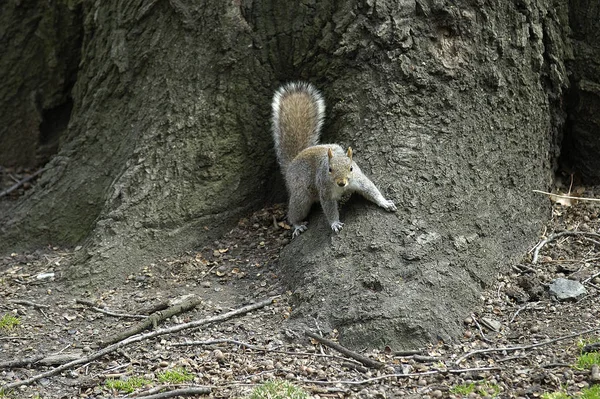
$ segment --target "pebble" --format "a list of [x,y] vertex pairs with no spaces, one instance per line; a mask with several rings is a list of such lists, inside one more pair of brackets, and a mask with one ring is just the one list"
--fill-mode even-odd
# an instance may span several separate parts
[[212,354],[215,359],[219,360],[223,360],[225,357],[225,356],[221,350],[217,349],[215,350],[214,350]]
[[443,394],[441,390],[435,390],[429,395],[433,398],[442,398],[443,396]]
[[169,366],[169,363],[166,361],[161,361],[159,364],[160,367],[165,368]]

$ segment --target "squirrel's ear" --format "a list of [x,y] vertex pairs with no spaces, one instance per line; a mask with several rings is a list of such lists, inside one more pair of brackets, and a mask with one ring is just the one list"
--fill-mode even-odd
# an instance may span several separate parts
[[329,148],[328,151],[328,157],[330,161],[333,157],[333,154],[331,148]]
[[350,159],[352,162],[352,151],[351,147],[348,147],[347,154],[347,155]]

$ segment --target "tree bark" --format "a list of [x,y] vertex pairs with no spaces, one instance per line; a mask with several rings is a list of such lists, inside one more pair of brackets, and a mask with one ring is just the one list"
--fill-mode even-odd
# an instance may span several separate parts
[[590,184],[600,184],[600,6],[597,1],[583,0],[569,0],[569,17],[572,30],[573,55],[567,64],[571,76],[572,86],[568,96],[568,112],[569,116],[565,136],[563,160],[566,168],[576,173],[586,182]]
[[400,210],[393,215],[368,203],[354,198],[341,209],[345,227],[339,235],[332,234],[320,211],[312,213],[308,231],[285,248],[280,261],[285,280],[295,295],[295,323],[340,331],[341,342],[352,347],[391,345],[398,349],[416,346],[438,339],[448,340],[462,333],[460,322],[469,313],[481,290],[504,265],[531,245],[549,212],[549,203],[530,191],[535,188],[547,189],[551,182],[564,115],[561,96],[568,83],[563,59],[570,49],[564,40],[568,14],[566,5],[558,1],[386,1],[358,0],[343,2],[303,0],[295,3],[251,0],[199,3],[188,0],[108,1],[82,3],[83,39],[76,83],[72,89],[73,110],[59,149],[34,191],[1,217],[0,251],[52,244],[85,244],[70,273],[75,282],[113,284],[151,259],[199,246],[226,230],[240,214],[263,203],[273,190],[283,194],[283,185],[272,186],[275,162],[269,130],[269,103],[274,89],[282,82],[297,79],[313,81],[324,93],[328,108],[323,140],[355,148],[354,159]]

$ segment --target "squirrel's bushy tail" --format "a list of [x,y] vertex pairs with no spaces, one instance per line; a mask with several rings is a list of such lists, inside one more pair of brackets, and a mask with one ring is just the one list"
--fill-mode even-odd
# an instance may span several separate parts
[[318,144],[320,133],[325,111],[325,103],[320,93],[313,85],[303,82],[294,82],[283,85],[275,93],[272,103],[272,130],[277,158],[282,170],[304,149]]

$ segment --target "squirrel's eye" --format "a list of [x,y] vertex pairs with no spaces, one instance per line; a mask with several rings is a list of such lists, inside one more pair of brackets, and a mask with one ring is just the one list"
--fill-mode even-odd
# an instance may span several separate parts
[[350,170],[351,171],[353,171],[353,167],[351,165]]
[[332,173],[332,169],[333,168],[329,167],[329,172]]

